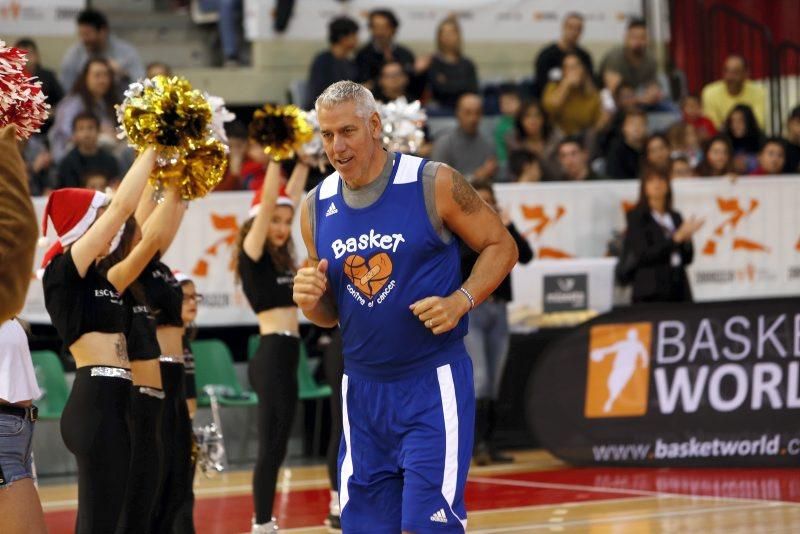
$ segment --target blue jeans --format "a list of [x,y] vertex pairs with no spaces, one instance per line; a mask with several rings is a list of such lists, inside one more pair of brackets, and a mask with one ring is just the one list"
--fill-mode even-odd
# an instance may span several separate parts
[[506,302],[501,300],[487,300],[471,312],[469,318],[469,331],[465,338],[465,345],[472,360],[476,399],[497,399],[499,391],[509,346],[509,330],[506,306]]
[[15,415],[0,414],[0,489],[8,486],[14,482],[26,478],[33,478],[32,463],[32,441],[34,422]]
[[220,34],[221,43],[225,59],[239,59],[240,35],[242,33],[241,22],[243,17],[242,10],[242,0],[219,0],[219,11],[218,30]]

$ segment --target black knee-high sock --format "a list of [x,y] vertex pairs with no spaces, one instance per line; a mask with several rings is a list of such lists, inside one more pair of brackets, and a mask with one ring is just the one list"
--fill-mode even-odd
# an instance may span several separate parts
[[115,533],[123,506],[130,463],[130,433],[128,419],[131,382],[124,379],[99,376],[91,376],[91,367],[82,367],[77,370],[74,383],[60,422],[61,432],[65,445],[75,455],[78,468],[78,509],[76,527],[76,534],[90,534],[102,532]]
[[341,390],[343,371],[343,363],[341,334],[338,329],[334,333],[331,342],[324,352],[323,361],[326,379],[332,390],[330,402],[331,410],[331,429],[327,452],[327,464],[331,489],[338,492],[338,456],[342,431],[342,407]]
[[257,524],[268,523],[271,519],[278,471],[285,457],[298,398],[297,371],[299,352],[299,340],[292,337],[276,335],[262,336],[257,352],[249,364],[248,373],[253,390],[258,394],[258,451],[253,480],[253,492]]
[[156,495],[161,475],[160,470],[162,463],[162,444],[161,429],[164,400],[163,391],[133,386],[131,392],[130,424],[131,428],[131,455],[130,470],[124,508],[117,533],[144,534],[151,532],[150,524],[154,508]]
[[153,531],[160,534],[171,532],[176,517],[185,499],[191,462],[191,425],[186,404],[184,384],[184,366],[179,363],[161,363],[162,381],[166,398],[162,420],[162,437],[164,456],[162,467],[162,473],[153,516]]

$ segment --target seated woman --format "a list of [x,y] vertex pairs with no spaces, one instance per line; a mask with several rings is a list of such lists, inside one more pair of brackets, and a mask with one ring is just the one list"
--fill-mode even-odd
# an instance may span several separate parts
[[642,174],[638,204],[627,214],[627,228],[619,270],[620,277],[625,281],[631,281],[633,286],[632,302],[692,302],[692,294],[685,268],[692,262],[694,253],[691,236],[703,225],[704,220],[691,217],[685,221],[679,212],[672,208],[672,193],[669,176],[661,169],[647,168]]
[[518,151],[527,151],[535,155],[540,162],[542,173],[542,181],[557,179],[559,172],[555,153],[558,139],[552,133],[552,129],[541,105],[535,101],[530,101],[522,105],[517,114],[513,128],[506,136],[506,145],[509,152]]
[[733,166],[733,150],[730,141],[726,136],[718,134],[711,138],[707,144],[702,160],[697,167],[697,176],[704,177],[713,177],[730,175],[734,173]]
[[733,151],[733,170],[738,174],[744,175],[753,172],[758,166],[757,158],[765,139],[764,135],[759,127],[754,113],[751,107],[742,103],[732,109],[725,121],[724,132],[730,139]]
[[544,108],[553,124],[566,136],[580,134],[596,128],[601,118],[602,112],[600,95],[593,82],[592,77],[578,55],[573,53],[569,53],[564,56],[562,63],[563,76],[559,82],[549,82],[545,88],[542,98]]
[[456,103],[459,97],[466,93],[477,93],[479,89],[476,69],[474,63],[468,58],[463,55],[462,33],[457,20],[453,17],[448,17],[439,24],[437,31],[437,52],[432,56],[427,72],[427,79],[435,104],[443,111],[454,112]]

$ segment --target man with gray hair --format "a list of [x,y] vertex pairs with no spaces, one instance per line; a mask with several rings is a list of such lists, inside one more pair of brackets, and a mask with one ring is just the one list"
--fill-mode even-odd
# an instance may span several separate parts
[[[464,491],[472,450],[474,418],[474,391],[471,361],[464,346],[468,311],[488,297],[516,264],[518,253],[514,241],[495,212],[484,203],[460,173],[447,165],[385,150],[381,143],[382,126],[372,93],[356,83],[345,81],[330,85],[315,102],[325,151],[336,171],[310,192],[301,209],[301,229],[313,266],[298,270],[294,285],[294,299],[309,320],[323,327],[341,326],[345,372],[342,380],[343,434],[339,457],[339,495],[342,529],[346,532],[464,532],[466,525]],[[461,283],[459,239],[480,254],[469,278]]]

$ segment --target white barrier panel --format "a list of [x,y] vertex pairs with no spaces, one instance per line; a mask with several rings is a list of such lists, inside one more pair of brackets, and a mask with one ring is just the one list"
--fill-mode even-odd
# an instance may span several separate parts
[[[399,41],[427,41],[433,43],[437,24],[446,17],[456,13],[469,41],[524,41],[535,42],[556,41],[560,35],[562,18],[569,12],[575,11],[581,13],[585,19],[583,38],[588,41],[618,41],[623,37],[626,20],[632,16],[642,16],[642,3],[638,0],[574,0],[568,3],[561,0],[520,0],[513,2],[498,0],[407,0],[392,7],[400,22]],[[382,0],[351,0],[347,2],[333,2],[329,0],[305,0],[296,3],[286,32],[277,37],[273,29],[272,3],[261,0],[245,0],[245,32],[249,40],[287,39],[327,41],[327,24],[336,16],[347,15],[361,24],[361,43],[366,42],[368,36],[366,16],[373,9],[386,8],[388,4]]]
[[[15,0],[11,1],[3,0],[0,4],[0,35],[59,36],[72,36],[76,34],[76,18],[78,14],[85,6],[85,0]],[[14,43],[6,43],[10,45]]]
[[[675,183],[675,206],[686,217],[693,215],[706,217],[706,224],[695,236],[695,261],[689,273],[696,300],[701,301],[796,295],[800,292],[800,177],[738,179],[734,184],[726,179],[681,180]],[[615,181],[577,184],[556,183],[499,185],[496,190],[499,204],[510,211],[517,228],[528,238],[539,260],[603,257],[614,230],[623,230],[625,206],[635,203],[638,194],[636,181]],[[201,305],[199,320],[200,325],[254,324],[255,318],[234,279],[232,259],[239,227],[246,218],[252,192],[213,193],[207,198],[192,203],[176,239],[165,260],[170,266],[191,274],[207,300]],[[540,269],[534,264],[518,266],[513,276],[519,306],[541,308],[544,303],[525,301],[534,298],[525,285],[533,283],[533,270]],[[40,281],[33,280],[22,317],[37,323],[50,322],[44,307]],[[299,261],[306,256],[296,223],[293,236]],[[40,215],[46,200],[38,197],[34,202]],[[573,274],[571,264],[564,263],[564,274]],[[37,251],[36,266],[45,252],[43,247]]]

